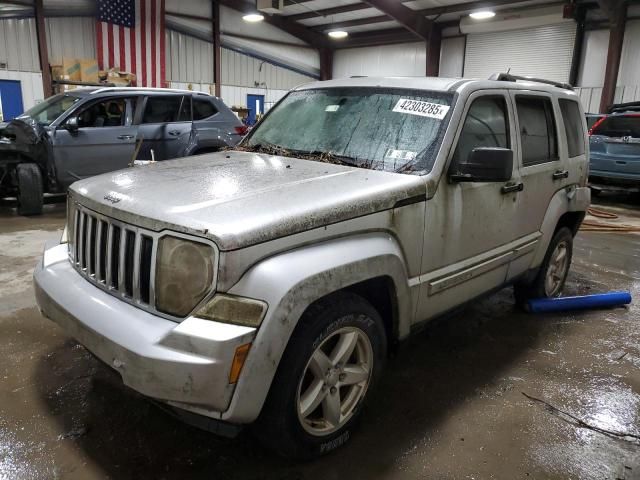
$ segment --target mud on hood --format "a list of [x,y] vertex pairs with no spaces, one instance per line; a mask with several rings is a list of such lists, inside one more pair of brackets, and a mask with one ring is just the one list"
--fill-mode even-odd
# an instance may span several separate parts
[[170,229],[204,235],[212,239],[223,250],[232,250],[394,207],[400,201],[425,195],[425,183],[417,176],[376,171],[305,160],[245,152],[221,152],[136,167],[79,181],[71,186],[72,195],[87,207],[123,221],[155,230]]

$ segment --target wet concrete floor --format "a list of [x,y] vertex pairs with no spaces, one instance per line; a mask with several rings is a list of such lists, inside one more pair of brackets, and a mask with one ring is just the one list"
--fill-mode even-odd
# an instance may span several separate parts
[[[120,383],[118,378],[54,324],[41,317],[34,301],[30,274],[45,241],[58,238],[64,221],[64,206],[52,204],[41,217],[19,218],[9,206],[0,206],[0,479],[201,479],[423,479],[640,479],[640,442],[631,437],[619,438],[594,431],[522,395],[532,395],[599,428],[640,435],[640,308],[637,303],[628,308],[565,314],[529,315],[514,310],[511,289],[506,289],[469,307],[445,321],[438,321],[409,341],[399,355],[390,361],[378,390],[365,412],[360,429],[345,448],[314,462],[297,464],[272,456],[245,433],[235,440],[221,439],[178,422]],[[566,294],[629,289],[640,303],[640,234],[581,232],[576,239],[573,265]],[[622,207],[625,217],[640,219],[637,202],[631,209]],[[601,200],[605,207],[614,205],[611,200]]]

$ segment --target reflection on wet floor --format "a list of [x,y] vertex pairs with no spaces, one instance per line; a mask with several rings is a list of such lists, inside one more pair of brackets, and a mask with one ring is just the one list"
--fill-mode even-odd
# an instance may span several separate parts
[[[640,479],[640,447],[637,441],[614,438],[570,423],[521,395],[525,392],[600,428],[640,435],[640,310],[634,303],[628,308],[563,314],[529,315],[514,310],[511,289],[506,289],[445,320],[435,322],[405,345],[399,355],[390,360],[378,389],[367,408],[362,425],[348,446],[321,460],[296,465],[272,456],[245,434],[234,440],[221,439],[178,422],[120,383],[118,377],[37,312],[29,276],[44,241],[58,237],[65,213],[63,205],[49,205],[46,216],[30,219],[16,217],[5,207],[0,212],[0,479],[208,478],[225,479],[255,479],[473,478]],[[627,289],[640,299],[640,236],[635,234],[579,233],[567,294]]]

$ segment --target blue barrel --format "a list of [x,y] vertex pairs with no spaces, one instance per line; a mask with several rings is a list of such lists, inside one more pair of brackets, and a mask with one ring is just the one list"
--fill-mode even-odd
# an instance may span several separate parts
[[544,298],[529,300],[527,304],[529,311],[537,313],[587,309],[596,308],[612,307],[630,304],[632,300],[630,292],[626,291],[612,292],[579,296],[551,298]]

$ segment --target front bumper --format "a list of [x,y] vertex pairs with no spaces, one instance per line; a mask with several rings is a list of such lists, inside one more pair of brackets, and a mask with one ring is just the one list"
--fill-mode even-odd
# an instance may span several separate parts
[[229,406],[235,386],[228,382],[229,370],[237,347],[252,341],[257,330],[253,328],[219,323],[190,317],[179,323],[156,316],[126,303],[93,285],[73,269],[67,258],[67,246],[63,244],[46,250],[42,260],[34,271],[34,284],[37,302],[44,315],[55,322],[101,360],[119,372],[126,385],[142,394],[195,413],[219,419]]

